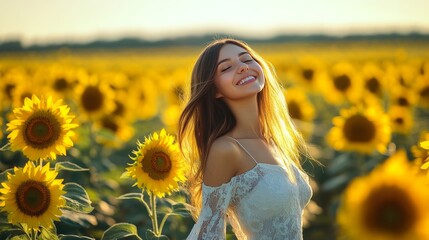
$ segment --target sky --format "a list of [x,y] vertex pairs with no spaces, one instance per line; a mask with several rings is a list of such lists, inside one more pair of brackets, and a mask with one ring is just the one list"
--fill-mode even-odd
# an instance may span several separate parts
[[73,42],[90,42],[98,39],[113,40],[123,37],[137,37],[149,40],[195,35],[218,33],[224,33],[247,37],[266,38],[282,34],[308,34],[321,33],[335,35],[396,32],[403,33],[414,31],[429,33],[429,0],[246,0],[133,0],[20,0],[0,0],[0,42],[19,39],[25,45]]

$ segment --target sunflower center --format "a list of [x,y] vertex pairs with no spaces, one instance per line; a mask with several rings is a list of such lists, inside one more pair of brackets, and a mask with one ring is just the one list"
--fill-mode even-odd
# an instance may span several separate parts
[[12,99],[12,93],[16,86],[17,85],[11,84],[6,84],[5,88],[5,92],[9,99]]
[[396,119],[395,117],[394,122],[399,125],[403,125],[404,123],[404,119],[400,117],[397,118]]
[[373,123],[364,116],[358,114],[358,115],[351,116],[351,117],[347,119],[344,125],[344,129],[343,129],[345,137],[350,141],[353,142],[367,142],[371,141],[374,137],[376,133],[376,129]]
[[369,79],[366,83],[366,87],[370,92],[374,94],[378,94],[380,92],[380,88],[381,88],[380,84],[377,78],[373,77]]
[[420,97],[426,99],[424,100],[429,101],[429,86],[427,86],[421,90],[419,94],[420,94]]
[[301,109],[298,104],[294,101],[292,101],[288,103],[288,108],[290,115],[293,119],[302,119],[302,114]]
[[338,76],[333,79],[334,80],[334,84],[335,88],[339,90],[339,91],[343,91],[343,92],[347,90],[351,85],[351,81],[348,75],[343,74],[343,75]]
[[314,72],[312,69],[303,69],[302,73],[302,77],[303,76],[305,80],[310,81],[312,81],[313,80]]
[[49,189],[42,183],[37,181],[29,180],[22,183],[17,189],[15,197],[17,204],[19,210],[26,215],[31,216],[39,216],[45,213],[49,207],[51,198]]
[[105,128],[111,130],[111,131],[116,133],[119,128],[118,124],[115,121],[108,117],[104,117],[102,120],[102,124],[103,128]]
[[395,186],[382,186],[372,190],[368,197],[363,204],[363,220],[366,227],[374,231],[385,232],[393,234],[401,234],[413,227],[417,220],[418,214],[410,197],[404,190]]
[[122,102],[115,100],[115,110],[113,112],[114,115],[121,116],[124,114],[125,110],[124,104]]
[[143,171],[147,173],[152,179],[159,180],[165,179],[169,174],[172,166],[171,160],[169,156],[169,155],[162,151],[156,151],[152,152],[148,152],[148,153],[144,158],[142,164]]
[[59,78],[54,81],[53,88],[57,91],[62,91],[68,88],[68,82],[63,78]]
[[37,112],[30,116],[28,120],[24,123],[24,134],[23,134],[25,142],[29,145],[34,148],[41,149],[46,148],[54,144],[56,140],[60,137],[61,129],[61,124],[50,112],[46,111]]
[[102,107],[104,100],[103,95],[101,91],[98,87],[94,86],[88,86],[84,91],[81,97],[81,101],[84,109],[89,112],[93,112],[98,110]]
[[398,105],[403,106],[409,106],[410,104],[407,98],[403,97],[399,97],[397,100]]

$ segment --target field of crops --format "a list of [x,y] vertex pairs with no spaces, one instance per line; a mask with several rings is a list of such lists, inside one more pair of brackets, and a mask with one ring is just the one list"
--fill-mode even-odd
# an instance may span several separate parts
[[[73,236],[77,239],[111,239],[116,234],[133,239],[185,239],[194,222],[186,210],[187,194],[178,186],[185,181],[185,171],[178,168],[167,177],[168,184],[159,184],[137,176],[146,167],[134,164],[144,151],[150,152],[150,143],[175,154],[174,140],[178,120],[188,88],[191,70],[202,47],[171,47],[140,49],[74,51],[66,49],[50,52],[1,53],[0,58],[0,181],[0,239],[12,235],[20,238],[63,239]],[[314,195],[304,214],[304,239],[429,239],[429,195],[427,175],[429,164],[429,42],[355,42],[338,42],[271,44],[256,44],[252,46],[260,55],[271,63],[284,87],[290,115],[309,144],[311,155],[322,164],[306,161],[302,165],[311,177]],[[228,226],[228,238],[234,239]],[[156,142],[164,137],[168,140]]]

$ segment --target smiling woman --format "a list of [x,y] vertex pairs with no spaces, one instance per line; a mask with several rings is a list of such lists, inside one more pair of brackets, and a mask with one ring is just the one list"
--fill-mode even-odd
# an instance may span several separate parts
[[197,210],[194,214],[196,222],[187,239],[225,239],[226,218],[228,218],[238,239],[302,239],[302,212],[312,195],[308,177],[302,170],[300,163],[300,154],[305,153],[305,142],[295,129],[288,114],[283,92],[267,63],[244,42],[232,39],[220,39],[209,44],[200,55],[194,67],[191,82],[191,94],[179,121],[179,141],[182,152],[190,162],[192,167],[189,185],[191,199]]

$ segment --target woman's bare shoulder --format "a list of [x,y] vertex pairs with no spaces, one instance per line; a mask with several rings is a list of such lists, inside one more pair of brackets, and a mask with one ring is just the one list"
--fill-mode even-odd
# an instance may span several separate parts
[[206,185],[211,186],[217,186],[221,185],[230,181],[233,176],[235,176],[238,171],[238,167],[239,159],[242,155],[240,150],[236,143],[230,138],[224,136],[215,140],[210,148],[203,180]]

